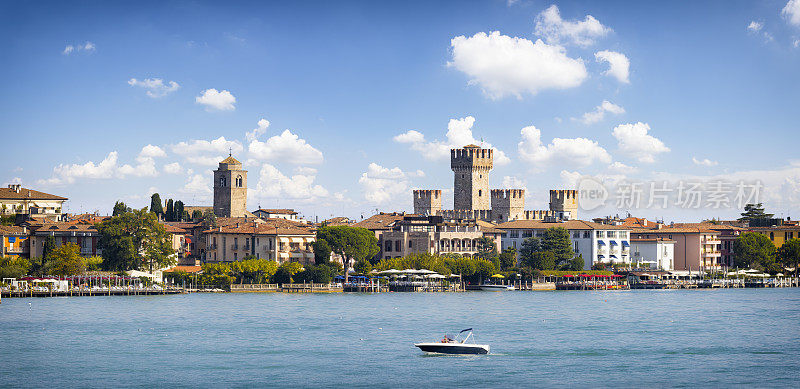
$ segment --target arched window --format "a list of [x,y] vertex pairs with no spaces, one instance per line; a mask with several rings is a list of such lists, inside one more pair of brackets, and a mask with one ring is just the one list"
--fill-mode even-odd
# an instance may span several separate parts
[[482,190],[479,190],[479,194],[478,192],[479,197],[482,196]]
[[241,175],[238,175],[236,179],[236,187],[242,187],[243,183],[243,180]]
[[224,176],[221,176],[220,179],[220,187],[225,187],[226,185],[226,181]]

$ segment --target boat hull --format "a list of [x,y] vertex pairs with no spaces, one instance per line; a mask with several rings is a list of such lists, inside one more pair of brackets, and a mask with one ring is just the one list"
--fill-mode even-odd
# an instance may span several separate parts
[[480,285],[480,289],[483,291],[512,291],[516,289],[512,286],[508,285]]
[[422,351],[430,353],[455,354],[489,354],[489,346],[486,345],[451,343],[420,343],[414,345],[422,350]]

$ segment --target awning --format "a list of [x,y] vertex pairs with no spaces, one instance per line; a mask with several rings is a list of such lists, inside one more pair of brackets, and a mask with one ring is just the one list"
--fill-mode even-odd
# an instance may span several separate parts
[[625,247],[629,247],[630,245],[628,241],[623,241],[622,244]]

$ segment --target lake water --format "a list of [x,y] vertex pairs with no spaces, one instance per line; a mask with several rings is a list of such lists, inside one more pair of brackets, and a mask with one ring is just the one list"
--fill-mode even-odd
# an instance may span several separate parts
[[[211,386],[215,387],[294,386],[417,387],[442,386],[662,386],[800,386],[800,289],[568,292],[508,292],[341,294],[197,294],[170,296],[96,297],[3,299],[0,309],[0,387],[94,387]],[[483,356],[437,356],[422,354],[412,343],[441,339],[445,330],[452,332],[473,326],[478,342],[491,344],[491,354]]]

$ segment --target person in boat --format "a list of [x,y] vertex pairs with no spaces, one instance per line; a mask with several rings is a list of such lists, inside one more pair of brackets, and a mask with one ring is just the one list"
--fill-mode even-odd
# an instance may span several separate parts
[[453,341],[446,333],[444,337],[441,341],[441,343],[452,343]]

